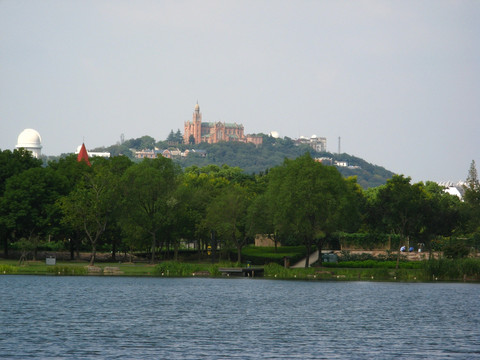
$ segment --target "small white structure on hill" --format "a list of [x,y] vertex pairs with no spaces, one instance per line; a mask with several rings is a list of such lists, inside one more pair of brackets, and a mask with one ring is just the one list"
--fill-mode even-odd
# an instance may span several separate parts
[[[108,158],[111,156],[110,152],[96,152],[88,151],[87,149],[87,153],[89,157],[96,157],[94,156]],[[79,154],[79,153],[81,149],[82,145],[79,145],[76,150],[75,153],[75,154]]]
[[36,130],[27,128],[22,131],[19,135],[17,140],[17,144],[15,147],[18,149],[23,148],[31,152],[35,158],[41,158],[41,151],[42,147],[40,134]]
[[451,194],[449,195],[454,195],[458,197],[458,198],[462,200],[463,199],[464,191],[465,193],[464,187],[466,183],[462,181],[459,181],[456,183],[449,181],[446,182],[439,182],[438,184],[443,187],[445,192]]

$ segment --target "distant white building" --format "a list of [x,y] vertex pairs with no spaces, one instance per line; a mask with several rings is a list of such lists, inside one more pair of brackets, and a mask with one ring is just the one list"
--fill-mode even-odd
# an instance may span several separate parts
[[316,152],[326,152],[326,147],[327,139],[324,137],[318,137],[314,134],[309,138],[302,136],[294,141],[296,145],[302,144],[306,144],[313,148]]
[[[88,151],[87,149],[87,153],[89,157],[96,157],[94,156],[108,158],[112,155],[108,152],[96,152]],[[77,154],[79,153],[82,146],[83,145],[79,145],[74,153]]]
[[41,151],[42,147],[40,134],[36,130],[27,128],[23,130],[18,136],[16,149],[23,148],[31,152],[35,158],[41,158]]
[[460,181],[456,183],[450,182],[441,182],[437,184],[443,187],[444,187],[444,191],[449,194],[457,196],[458,198],[462,200],[463,199],[465,182],[461,181]]

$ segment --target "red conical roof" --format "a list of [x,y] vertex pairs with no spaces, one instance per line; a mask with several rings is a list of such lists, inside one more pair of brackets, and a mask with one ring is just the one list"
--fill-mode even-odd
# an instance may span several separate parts
[[90,166],[91,166],[90,162],[89,161],[88,154],[84,144],[83,142],[80,150],[78,154],[77,161],[79,162],[83,160],[84,161]]

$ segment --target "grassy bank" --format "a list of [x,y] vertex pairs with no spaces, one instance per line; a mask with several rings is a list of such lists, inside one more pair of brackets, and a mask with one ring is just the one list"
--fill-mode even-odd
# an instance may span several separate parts
[[46,265],[44,261],[28,261],[21,265],[18,265],[18,261],[10,260],[2,260],[0,263],[0,274],[20,274],[30,275],[34,274],[43,275],[86,275],[90,274],[97,275],[114,275],[137,276],[154,276],[154,266],[149,264],[109,263],[108,262],[89,267],[87,262],[79,262],[57,261],[56,265]]
[[[393,263],[386,262],[382,264],[369,261],[352,263],[346,262],[344,267],[341,262],[334,267],[317,267],[293,269],[287,269],[276,263],[271,263],[264,266],[264,277],[269,279],[310,280],[368,281],[459,281],[480,282],[480,259],[439,259],[417,262],[412,262],[407,266],[402,266],[397,270]],[[242,265],[229,262],[215,264],[207,263],[194,263],[167,261],[153,265],[142,263],[102,263],[92,267],[83,262],[59,262],[55,265],[48,265],[40,261],[31,261],[21,265],[11,260],[2,260],[0,264],[0,274],[72,275],[95,275],[181,277],[221,277],[219,267],[233,267]]]

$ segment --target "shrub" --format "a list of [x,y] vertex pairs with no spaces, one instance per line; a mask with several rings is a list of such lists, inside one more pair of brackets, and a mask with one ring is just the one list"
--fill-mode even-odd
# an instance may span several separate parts
[[187,276],[191,276],[196,272],[203,272],[208,271],[211,276],[216,276],[220,274],[218,270],[219,266],[218,264],[206,265],[208,264],[197,264],[187,263],[172,261],[165,261],[155,266],[155,270],[154,271],[156,275],[183,277]]
[[468,256],[469,254],[469,248],[463,244],[459,243],[454,243],[456,244],[452,244],[444,246],[443,250],[444,256],[451,259],[455,259],[464,258]]
[[276,263],[270,263],[264,266],[264,276],[283,278],[289,278],[291,277],[290,273],[291,271]]
[[252,264],[259,265],[268,264],[274,262],[279,265],[283,265],[284,261],[284,257],[290,257],[290,264],[293,264],[299,261],[306,256],[306,248],[303,246],[287,246],[277,247],[277,253],[274,247],[263,247],[247,246],[242,249],[242,257],[244,261],[251,261]]
[[377,249],[382,249],[390,247],[395,249],[399,247],[400,241],[400,236],[391,234],[362,233],[339,233],[335,235],[337,236],[342,247],[370,250]]
[[[326,267],[351,268],[371,268],[396,269],[396,261],[389,261],[367,260],[361,261],[344,261],[340,263],[334,264],[336,263],[324,263],[323,265]],[[409,262],[403,261],[399,263],[399,268],[404,269],[418,269],[422,268],[422,263],[418,262]]]
[[48,266],[46,269],[47,273],[50,273],[60,275],[86,275],[88,272],[86,268],[84,267],[77,266],[61,265],[57,265],[53,266]]
[[478,278],[480,275],[480,259],[468,258],[460,261],[460,269],[463,274],[468,276],[472,276]]
[[14,274],[18,272],[18,267],[9,265],[0,265],[0,274]]
[[[377,261],[396,261],[397,259],[398,253],[390,251],[386,251],[386,255],[381,254],[376,257],[369,253],[353,254],[346,250],[342,250],[339,256],[339,262],[354,261],[376,260]],[[406,255],[400,254],[400,261],[406,261]]]
[[468,259],[455,259],[442,258],[438,259],[432,259],[423,261],[425,275],[430,279],[452,280],[456,280],[460,279],[464,276],[468,276],[475,277],[478,281],[480,273],[480,259],[466,258]]

